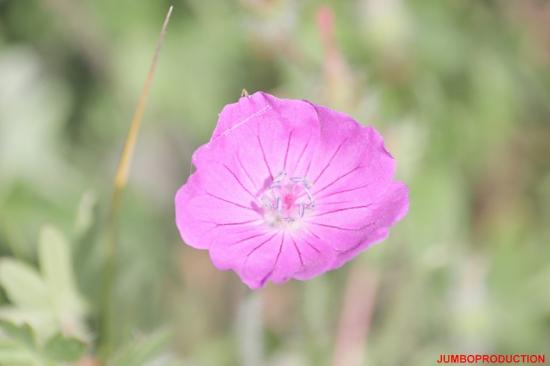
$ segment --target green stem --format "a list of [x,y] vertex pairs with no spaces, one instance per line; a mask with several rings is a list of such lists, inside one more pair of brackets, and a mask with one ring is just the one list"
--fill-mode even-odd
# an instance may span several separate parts
[[123,194],[128,180],[129,171],[147,99],[157,65],[161,47],[164,39],[173,8],[171,5],[165,18],[150,68],[148,73],[135,110],[130,125],[117,168],[114,184],[114,189],[107,224],[106,252],[105,265],[103,276],[103,285],[101,297],[99,328],[99,353],[105,361],[111,353],[112,343],[112,330],[113,290],[116,284],[118,227]]
[[246,290],[248,291],[241,297],[237,317],[237,329],[239,344],[240,360],[239,364],[243,366],[259,366],[264,365],[264,361],[262,315],[262,300],[259,293]]
[[111,354],[112,340],[112,298],[113,290],[115,286],[117,262],[117,254],[118,228],[119,214],[122,200],[123,190],[115,188],[112,199],[107,224],[106,253],[104,272],[103,272],[101,301],[100,308],[99,343],[100,347],[99,352],[104,360]]

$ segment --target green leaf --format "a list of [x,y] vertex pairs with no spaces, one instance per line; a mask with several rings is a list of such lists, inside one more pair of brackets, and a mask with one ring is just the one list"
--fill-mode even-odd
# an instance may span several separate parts
[[12,339],[6,338],[0,338],[0,365],[8,365],[12,366],[27,365],[36,365],[36,354],[31,351],[16,341]]
[[39,251],[40,265],[44,276],[51,290],[55,292],[63,292],[72,291],[74,287],[72,275],[71,261],[67,242],[60,231],[50,226],[44,226],[41,231],[39,242]]
[[46,225],[41,229],[38,250],[41,270],[49,291],[50,300],[53,306],[53,312],[59,321],[61,329],[71,329],[71,335],[77,335],[82,338],[86,337],[87,331],[84,321],[84,317],[86,313],[86,304],[77,290],[70,249],[69,245],[63,234],[58,230],[52,226]]
[[66,337],[60,334],[57,334],[49,339],[46,343],[43,350],[43,355],[48,359],[52,361],[63,362],[71,362],[80,359],[84,354],[86,350],[86,347],[84,343],[74,338]]
[[165,330],[160,330],[148,336],[137,339],[120,350],[109,364],[115,366],[137,366],[142,365],[158,356],[165,348],[171,337],[171,333]]
[[74,338],[65,337],[59,333],[48,339],[42,348],[37,346],[32,328],[26,324],[20,326],[4,320],[0,320],[0,329],[6,338],[0,338],[0,363],[5,362],[10,365],[17,363],[26,364],[44,364],[76,361],[82,357],[86,349],[85,344]]
[[76,289],[69,246],[66,240],[61,232],[52,226],[44,226],[41,231],[39,242],[39,252],[40,266],[44,277],[50,291],[51,296],[54,303],[57,307],[70,312],[79,315],[84,311],[84,306]]
[[54,333],[55,333],[58,328],[58,322],[51,309],[41,309],[17,307],[13,305],[6,305],[4,306],[0,306],[0,319],[16,324],[28,324],[33,330],[36,339],[38,343],[42,342]]
[[0,285],[6,290],[8,297],[15,305],[26,308],[46,308],[50,306],[48,299],[48,290],[46,284],[35,269],[23,263],[13,259],[4,258],[0,262]]
[[6,336],[12,339],[27,348],[32,350],[36,348],[36,345],[32,328],[28,324],[18,325],[12,323],[4,320],[0,320],[0,328]]
[[95,211],[97,204],[97,197],[94,192],[90,191],[84,193],[80,202],[78,208],[75,221],[75,232],[78,238],[89,231],[92,227],[94,223],[95,217]]

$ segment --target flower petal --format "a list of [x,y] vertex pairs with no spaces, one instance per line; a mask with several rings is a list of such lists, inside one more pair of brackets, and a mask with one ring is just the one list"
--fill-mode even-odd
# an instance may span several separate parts
[[404,216],[408,208],[408,193],[405,185],[394,181],[395,161],[385,148],[382,138],[374,128],[362,126],[347,115],[301,100],[280,99],[260,92],[246,97],[224,108],[210,142],[200,147],[192,156],[196,171],[176,194],[176,221],[182,237],[191,246],[209,250],[212,261],[218,269],[235,271],[250,288],[259,288],[267,281],[282,283],[292,278],[308,279],[342,265],[370,245],[387,237],[389,228]]
[[[176,211],[176,223],[183,240],[191,246],[201,249],[207,249],[219,236],[223,236],[233,232],[241,232],[262,223],[260,215],[252,209],[232,200],[224,198],[225,191],[216,190],[217,186],[211,187],[206,180],[201,179],[201,174],[196,172],[189,179],[186,185],[182,186],[178,192],[175,199]],[[213,193],[208,192],[208,188],[212,188]]]
[[355,206],[351,209],[331,212],[322,220],[318,217],[309,221],[309,229],[323,240],[330,243],[332,247],[338,254],[333,268],[338,267],[372,244],[387,238],[389,228],[404,217],[408,209],[408,189],[403,183],[395,182],[390,185],[386,192],[368,205],[362,206]]

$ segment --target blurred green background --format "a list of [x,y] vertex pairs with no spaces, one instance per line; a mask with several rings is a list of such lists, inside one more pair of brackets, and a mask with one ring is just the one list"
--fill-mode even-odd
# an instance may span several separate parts
[[[550,351],[550,1],[381,0],[318,1],[310,0],[173,0],[175,6],[139,138],[121,218],[113,333],[106,345],[98,334],[107,215],[116,165],[135,104],[146,75],[168,1],[0,0],[0,309],[0,365],[64,364],[99,365],[102,346],[110,349],[108,365],[278,365],[431,365],[444,353],[541,353]],[[251,297],[233,273],[215,271],[206,253],[183,246],[174,224],[173,195],[189,174],[191,151],[208,140],[222,106],[237,101],[242,88],[267,91],[280,97],[303,98],[339,109],[380,130],[398,165],[398,176],[411,187],[410,213],[383,244],[375,246],[343,268],[313,280],[266,287]]]

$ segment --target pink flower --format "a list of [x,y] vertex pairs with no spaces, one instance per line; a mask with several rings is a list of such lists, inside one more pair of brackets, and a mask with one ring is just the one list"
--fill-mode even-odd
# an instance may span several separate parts
[[192,158],[196,170],[175,196],[176,222],[182,238],[191,247],[208,250],[213,263],[218,269],[235,271],[244,283],[253,288],[262,287],[267,280],[280,284],[292,278],[305,280],[341,266],[372,244],[385,239],[391,226],[406,215],[408,208],[408,191],[405,184],[393,180],[395,166],[394,159],[385,149],[382,137],[374,128],[362,126],[347,115],[302,100],[280,99],[259,91],[223,108],[211,141],[197,149]]

